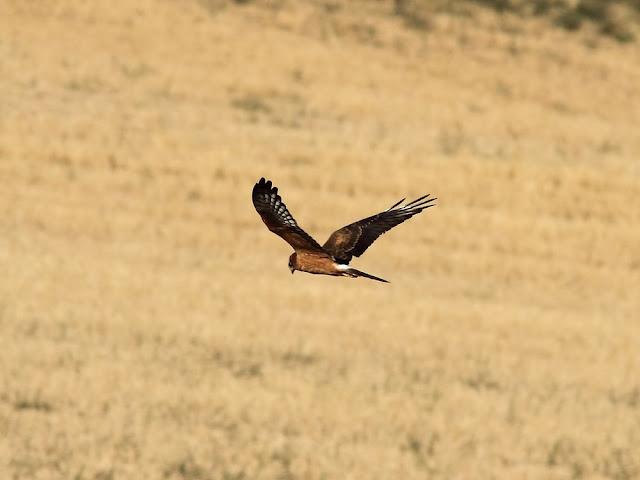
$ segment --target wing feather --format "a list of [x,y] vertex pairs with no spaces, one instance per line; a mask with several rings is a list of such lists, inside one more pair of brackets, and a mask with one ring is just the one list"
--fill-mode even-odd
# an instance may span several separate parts
[[385,211],[350,224],[334,232],[322,247],[341,263],[349,263],[353,255],[359,258],[379,236],[427,208],[434,206],[435,199],[428,194],[401,206],[405,199],[398,202]]
[[277,187],[272,187],[272,182],[262,178],[255,185],[252,192],[252,198],[254,206],[269,230],[283,238],[288,243],[296,250],[300,250],[323,251],[322,247],[309,235],[300,228],[279,195]]

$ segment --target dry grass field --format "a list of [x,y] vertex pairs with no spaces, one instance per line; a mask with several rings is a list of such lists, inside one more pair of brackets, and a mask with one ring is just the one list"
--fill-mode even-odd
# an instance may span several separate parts
[[[477,4],[462,12],[435,9],[423,20],[395,13],[392,1],[266,1],[247,2],[154,0],[101,2],[74,0],[2,0],[0,12],[0,479],[187,479],[191,480],[318,479],[640,479],[640,48],[585,29],[570,33],[540,18],[497,13]],[[439,204],[379,239],[354,265],[393,283],[288,273],[289,246],[265,229],[249,199],[253,183],[263,175],[274,181],[300,225],[322,242],[335,228],[386,208],[399,199],[433,192]]]

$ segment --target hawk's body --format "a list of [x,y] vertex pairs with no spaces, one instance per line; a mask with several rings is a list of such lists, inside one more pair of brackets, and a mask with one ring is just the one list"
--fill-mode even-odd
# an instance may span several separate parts
[[350,224],[334,232],[322,247],[314,239],[301,229],[282,201],[277,188],[272,186],[271,182],[262,178],[253,188],[252,199],[256,209],[269,229],[280,236],[294,248],[295,252],[290,256],[289,267],[292,273],[297,270],[315,274],[356,277],[360,276],[384,282],[385,280],[355,269],[348,265],[353,256],[359,257],[378,237],[390,229],[425,209],[432,206],[435,199],[426,195],[405,205],[401,205],[404,199],[383,212]]
[[300,250],[291,254],[290,262],[294,269],[310,273],[319,274],[342,275],[340,267],[334,259],[328,254],[324,252]]

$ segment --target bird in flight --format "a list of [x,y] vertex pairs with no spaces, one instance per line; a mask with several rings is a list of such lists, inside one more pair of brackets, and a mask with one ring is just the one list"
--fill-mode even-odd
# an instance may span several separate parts
[[286,207],[272,182],[262,178],[253,186],[252,199],[254,206],[269,230],[283,238],[294,250],[289,259],[289,268],[292,274],[297,270],[314,274],[355,277],[364,277],[382,282],[388,281],[350,267],[349,263],[353,256],[360,257],[371,244],[382,234],[413,216],[434,205],[435,198],[429,198],[429,193],[411,202],[402,205],[404,198],[385,211],[350,224],[334,232],[322,246],[301,228]]

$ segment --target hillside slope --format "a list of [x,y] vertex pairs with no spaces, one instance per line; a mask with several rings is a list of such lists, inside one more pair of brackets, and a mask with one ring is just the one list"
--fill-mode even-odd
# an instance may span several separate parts
[[[640,53],[635,46],[585,32],[569,33],[538,17],[527,18],[474,6],[468,14],[435,11],[416,23],[393,13],[393,2],[242,2],[147,0],[137,2],[15,1],[0,6],[0,266],[0,476],[8,478],[112,479],[131,478],[211,479],[640,478],[639,296],[640,270]],[[337,227],[430,191],[439,204],[380,238],[354,266],[391,280],[391,284],[288,273],[289,247],[265,229],[249,200],[253,183],[263,175],[274,181],[300,225],[321,242]]]

